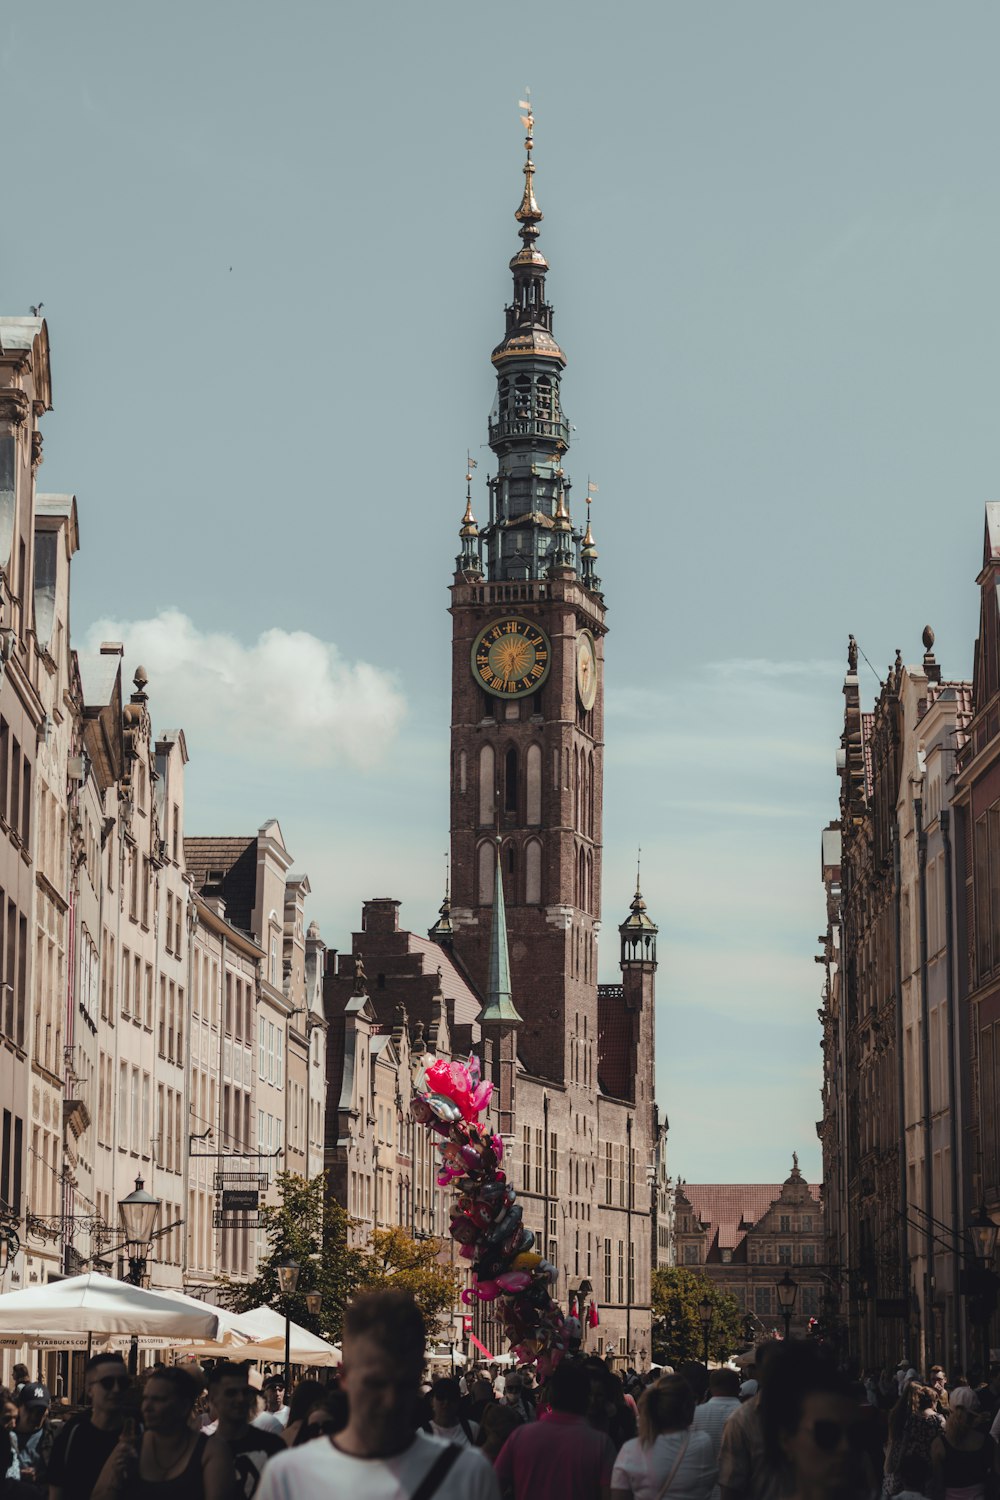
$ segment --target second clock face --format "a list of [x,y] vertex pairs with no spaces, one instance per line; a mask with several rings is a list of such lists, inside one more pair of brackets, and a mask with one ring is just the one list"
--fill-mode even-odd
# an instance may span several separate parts
[[473,645],[471,665],[474,677],[488,691],[505,699],[525,696],[537,690],[548,675],[551,655],[550,644],[544,632],[531,621],[518,617],[504,617],[494,622],[481,632]]
[[590,711],[594,706],[597,694],[597,659],[594,638],[588,630],[582,630],[577,638],[577,688],[581,704],[585,711]]

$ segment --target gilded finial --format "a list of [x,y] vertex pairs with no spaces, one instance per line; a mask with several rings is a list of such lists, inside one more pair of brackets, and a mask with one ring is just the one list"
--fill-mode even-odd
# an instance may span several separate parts
[[584,556],[598,557],[591,526],[591,508],[593,497],[598,491],[598,486],[588,479],[586,496],[587,514],[587,523],[586,530],[583,540]]
[[537,238],[539,232],[536,225],[544,218],[535,198],[533,187],[533,179],[535,168],[532,157],[533,145],[534,116],[530,100],[530,89],[526,89],[527,98],[519,101],[519,108],[525,112],[520,116],[526,132],[525,139],[526,160],[523,170],[525,178],[525,185],[521,203],[515,214],[515,218],[522,226],[520,233],[526,249],[532,239]]
[[467,502],[460,532],[460,537],[473,537],[478,536],[478,528],[471,508],[471,484],[473,471],[477,466],[477,461],[467,452],[466,478],[467,494]]

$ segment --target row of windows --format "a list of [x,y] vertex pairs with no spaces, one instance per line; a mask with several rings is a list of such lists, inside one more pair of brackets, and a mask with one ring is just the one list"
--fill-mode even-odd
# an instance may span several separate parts
[[[796,1247],[788,1244],[778,1244],[776,1256],[774,1247],[768,1245],[759,1249],[752,1245],[748,1247],[748,1263],[752,1265],[800,1265],[809,1266],[817,1264],[816,1246],[810,1244]],[[702,1263],[704,1250],[703,1244],[687,1242],[682,1246],[682,1263],[688,1265]],[[719,1249],[723,1264],[732,1263],[732,1249]]]

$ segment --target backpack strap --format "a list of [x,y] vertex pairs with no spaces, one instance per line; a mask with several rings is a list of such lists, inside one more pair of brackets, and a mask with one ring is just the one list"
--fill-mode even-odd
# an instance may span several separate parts
[[449,1444],[438,1456],[409,1500],[431,1500],[462,1451],[458,1444]]

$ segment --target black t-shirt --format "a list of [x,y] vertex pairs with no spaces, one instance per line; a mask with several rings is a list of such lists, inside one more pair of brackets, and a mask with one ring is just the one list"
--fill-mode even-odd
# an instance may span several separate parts
[[233,1455],[235,1470],[235,1482],[234,1495],[237,1500],[250,1500],[257,1488],[265,1464],[269,1458],[276,1454],[288,1451],[285,1441],[278,1435],[251,1425],[243,1436],[234,1440],[226,1439]]
[[120,1433],[100,1429],[94,1426],[88,1414],[83,1414],[63,1424],[55,1438],[47,1476],[48,1484],[62,1489],[64,1500],[89,1500],[104,1465],[118,1443]]

